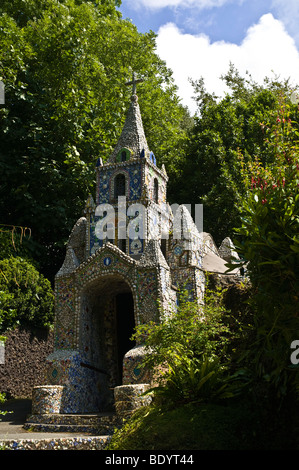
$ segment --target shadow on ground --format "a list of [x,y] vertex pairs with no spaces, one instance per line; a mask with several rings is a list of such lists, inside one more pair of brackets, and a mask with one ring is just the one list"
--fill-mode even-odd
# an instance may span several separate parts
[[23,425],[26,420],[27,416],[31,413],[32,407],[32,401],[29,399],[13,399],[7,401],[0,406],[0,411],[4,411],[8,413],[4,415],[0,415],[0,418],[3,423],[9,423],[13,425]]

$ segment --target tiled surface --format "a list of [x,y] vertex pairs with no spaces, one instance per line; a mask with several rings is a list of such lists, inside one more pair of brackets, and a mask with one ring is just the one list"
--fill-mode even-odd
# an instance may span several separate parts
[[[122,352],[124,342],[128,341],[125,330],[119,331],[120,320],[116,299],[124,291],[132,296],[133,313],[129,308],[122,313],[127,323],[134,321],[134,326],[152,321],[159,322],[162,315],[170,315],[176,311],[179,300],[177,294],[180,289],[188,290],[189,300],[196,300],[202,305],[205,286],[205,273],[203,269],[203,257],[210,252],[217,256],[219,252],[211,236],[199,232],[187,208],[183,205],[179,206],[175,214],[167,203],[166,190],[168,178],[164,166],[160,169],[157,165],[158,160],[149,149],[144,132],[137,96],[134,88],[129,111],[119,140],[107,163],[103,164],[99,157],[96,166],[97,181],[95,203],[91,195],[87,200],[84,217],[80,218],[74,227],[67,246],[65,260],[56,277],[55,352],[48,358],[45,373],[45,383],[57,387],[56,396],[49,393],[47,398],[35,396],[36,410],[53,407],[63,413],[80,413],[102,411],[113,405],[113,389],[122,384],[136,384],[151,380],[149,374],[140,368],[143,356],[141,349],[129,347]],[[125,223],[135,221],[135,238],[127,232],[126,253],[119,249],[117,221],[114,217],[116,231],[112,243],[105,243],[97,237],[96,226],[98,220],[96,206],[105,203],[111,205],[113,218],[118,210],[115,191],[116,179],[120,174],[124,180],[125,197],[128,204],[138,204],[144,208],[142,237],[135,212],[130,213],[132,206],[126,206]],[[125,153],[126,161],[121,161],[121,153]]]

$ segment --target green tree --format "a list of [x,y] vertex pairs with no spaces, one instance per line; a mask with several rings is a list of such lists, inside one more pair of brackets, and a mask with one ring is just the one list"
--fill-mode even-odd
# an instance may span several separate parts
[[121,3],[108,0],[94,3],[74,0],[14,0],[2,2],[0,9],[0,79],[5,82],[6,102],[0,110],[1,149],[0,153],[1,189],[0,208],[2,216],[1,223],[30,226],[32,232],[31,243],[33,256],[39,261],[43,273],[52,277],[57,271],[62,262],[65,242],[76,219],[81,215],[87,195],[93,191],[95,183],[94,169],[98,157],[107,158],[120,135],[130,97],[131,89],[124,84],[131,78],[132,70],[144,77],[144,82],[138,89],[139,100],[149,143],[160,164],[164,163],[171,168],[178,157],[177,149],[187,136],[182,123],[186,122],[186,111],[179,103],[171,73],[155,52],[155,33],[140,34],[130,21],[122,19],[116,7]]
[[54,317],[54,296],[50,282],[39,273],[32,264],[19,257],[9,258],[0,261],[0,331],[4,332],[8,329],[18,325],[23,325],[38,327],[48,327],[53,323]]
[[295,339],[299,328],[298,311],[299,287],[299,196],[298,192],[299,180],[299,144],[297,127],[298,121],[292,121],[292,116],[297,116],[298,110],[291,104],[288,96],[282,96],[280,106],[275,114],[275,123],[264,121],[261,125],[264,130],[267,147],[275,157],[265,164],[258,154],[253,162],[244,162],[241,173],[246,192],[240,206],[242,219],[242,225],[236,229],[235,240],[239,254],[251,280],[253,292],[251,300],[255,313],[255,339],[248,352],[249,362],[256,377],[266,381],[272,386],[281,398],[291,392],[299,383],[298,370],[290,367],[291,342]]
[[30,229],[26,227],[15,226],[5,225],[0,225],[0,259],[3,259],[12,257],[21,256],[25,258],[30,258],[30,252],[27,248],[27,243],[30,238]]
[[222,77],[229,90],[228,94],[221,99],[207,92],[202,79],[193,82],[195,96],[198,106],[198,115],[195,119],[195,124],[190,133],[190,138],[185,159],[181,159],[181,177],[177,184],[178,202],[183,203],[187,202],[193,204],[202,203],[204,208],[204,230],[212,233],[218,245],[227,236],[233,236],[233,228],[240,223],[239,205],[245,194],[244,182],[240,176],[243,162],[240,155],[247,161],[252,161],[257,154],[263,164],[273,161],[274,155],[265,138],[263,128],[260,123],[266,121],[273,124],[276,118],[274,112],[277,108],[280,90],[291,90],[287,82],[282,83],[275,79],[271,80],[265,78],[264,85],[258,85],[249,77],[243,78],[232,65],[227,73]]

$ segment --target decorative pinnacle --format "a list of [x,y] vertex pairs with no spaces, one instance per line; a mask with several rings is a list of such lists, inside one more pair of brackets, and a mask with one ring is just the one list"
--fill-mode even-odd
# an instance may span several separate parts
[[126,82],[126,85],[132,85],[132,96],[135,96],[136,94],[136,85],[144,81],[143,79],[136,79],[136,75],[134,71],[132,75],[132,80],[128,82]]

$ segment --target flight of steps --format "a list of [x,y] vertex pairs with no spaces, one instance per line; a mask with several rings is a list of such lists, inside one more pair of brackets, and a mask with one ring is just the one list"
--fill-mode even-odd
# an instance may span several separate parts
[[102,435],[112,435],[115,429],[120,427],[120,421],[116,414],[106,412],[108,413],[84,414],[34,414],[28,417],[24,425],[24,429],[36,432],[51,432],[83,434],[93,435],[97,436]]

